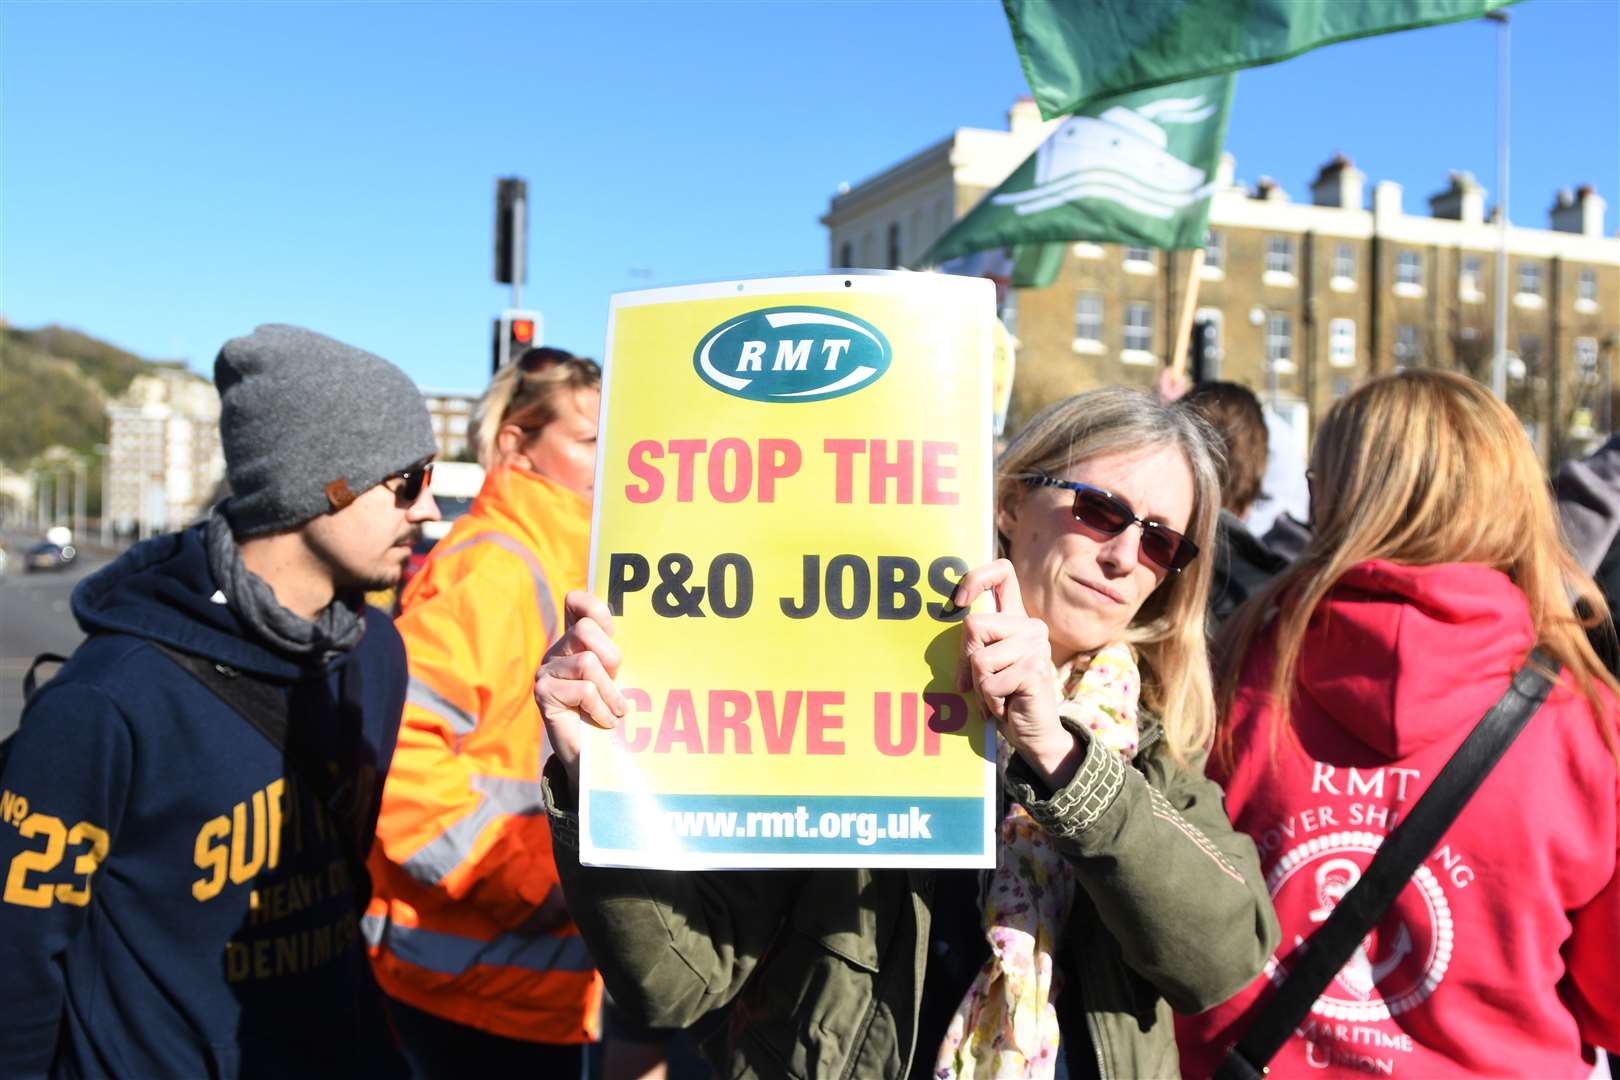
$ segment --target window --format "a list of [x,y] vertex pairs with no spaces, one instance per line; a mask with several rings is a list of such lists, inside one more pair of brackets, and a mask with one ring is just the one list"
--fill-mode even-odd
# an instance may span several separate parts
[[1205,253],[1204,265],[1206,269],[1218,271],[1224,270],[1224,235],[1211,230],[1206,233],[1204,249]]
[[1355,361],[1355,344],[1356,336],[1354,320],[1347,318],[1333,318],[1330,323],[1330,347],[1329,360],[1333,366],[1352,366]]
[[1075,313],[1075,327],[1074,336],[1077,342],[1086,342],[1100,345],[1103,339],[1103,320],[1104,310],[1102,294],[1095,292],[1081,292],[1077,297]]
[[901,249],[900,236],[901,232],[899,223],[890,223],[887,232],[887,266],[891,269],[898,269],[901,265]]
[[1333,258],[1332,276],[1335,280],[1350,283],[1354,282],[1356,273],[1354,248],[1350,245],[1341,243],[1336,245]]
[[1423,283],[1423,272],[1422,257],[1420,253],[1411,251],[1400,251],[1397,256],[1396,273],[1396,284],[1421,288]]
[[1595,305],[1597,300],[1597,276],[1595,270],[1589,268],[1580,270],[1577,285],[1577,302]]
[[1292,366],[1292,319],[1286,315],[1273,313],[1267,316],[1266,331],[1266,357],[1269,365],[1275,368]]
[[1275,273],[1292,275],[1294,271],[1294,257],[1295,249],[1294,240],[1290,237],[1271,236],[1267,238],[1266,246],[1265,269],[1268,273]]
[[849,268],[854,266],[853,245],[846,241],[841,245],[838,266],[844,268]]
[[1575,338],[1574,347],[1574,354],[1577,373],[1583,377],[1590,379],[1597,376],[1598,356],[1597,339],[1590,337]]
[[1539,297],[1542,295],[1542,282],[1543,266],[1537,262],[1523,261],[1518,264],[1517,272],[1517,291],[1519,295]]
[[1420,344],[1419,327],[1411,324],[1401,324],[1396,326],[1396,335],[1394,347],[1394,355],[1397,367],[1408,367],[1416,365],[1420,359]]
[[1482,259],[1476,256],[1465,256],[1461,261],[1458,284],[1459,297],[1466,300],[1478,300],[1483,296],[1482,287]]
[[1124,256],[1125,263],[1145,263],[1152,266],[1154,260],[1154,254],[1152,248],[1136,246],[1126,246]]
[[1150,353],[1152,345],[1152,307],[1149,303],[1132,302],[1126,304],[1125,313],[1123,347],[1126,351],[1141,353]]

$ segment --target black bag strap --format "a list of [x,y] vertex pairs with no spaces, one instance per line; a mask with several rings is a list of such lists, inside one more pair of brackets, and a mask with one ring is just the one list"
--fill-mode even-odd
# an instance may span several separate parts
[[1277,991],[1215,1071],[1216,1080],[1255,1080],[1269,1072],[1267,1065],[1304,1020],[1316,1000],[1385,913],[1550,692],[1561,665],[1538,647],[1514,676],[1503,697],[1490,708],[1444,766],[1404,820],[1386,837],[1365,872],[1299,952],[1298,960]]
[[49,652],[43,652],[36,655],[26,672],[23,681],[23,691],[25,705],[34,695],[37,688],[37,671],[43,664],[63,664],[67,662],[67,657]]
[[369,878],[355,832],[358,826],[346,804],[350,780],[339,776],[327,763],[310,759],[292,738],[287,695],[251,674],[151,640],[151,644],[204,685],[282,753],[301,783],[307,785],[336,831],[355,891],[356,906],[363,908],[369,901]]

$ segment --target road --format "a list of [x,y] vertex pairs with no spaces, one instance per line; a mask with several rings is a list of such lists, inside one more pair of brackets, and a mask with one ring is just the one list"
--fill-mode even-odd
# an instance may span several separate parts
[[[40,652],[70,653],[84,637],[70,611],[69,600],[73,585],[110,561],[110,556],[87,554],[66,571],[25,573],[21,565],[27,538],[8,533],[4,544],[11,557],[6,572],[0,576],[0,739],[14,731],[23,708],[22,682],[32,658]],[[54,674],[54,667],[42,670],[42,675]]]

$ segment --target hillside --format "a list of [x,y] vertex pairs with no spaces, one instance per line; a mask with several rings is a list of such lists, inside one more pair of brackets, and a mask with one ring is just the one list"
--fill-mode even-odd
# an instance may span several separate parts
[[18,469],[49,447],[59,445],[85,453],[106,439],[105,402],[124,391],[137,373],[157,365],[83,333],[56,325],[33,330],[0,326],[0,464]]

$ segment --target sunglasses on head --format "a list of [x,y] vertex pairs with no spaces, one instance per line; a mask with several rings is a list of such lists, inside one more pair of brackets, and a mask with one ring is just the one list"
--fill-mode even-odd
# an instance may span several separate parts
[[425,462],[414,465],[385,477],[382,482],[397,498],[407,503],[414,503],[430,485],[433,468],[432,462]]
[[1182,534],[1160,523],[1137,517],[1128,505],[1107,491],[1086,484],[1039,475],[1027,478],[1026,483],[1032,487],[1054,487],[1074,491],[1073,517],[1083,526],[1109,537],[1116,536],[1133,524],[1142,526],[1140,551],[1143,556],[1166,571],[1179,572],[1198,555],[1198,547]]
[[542,346],[528,349],[517,361],[520,372],[526,374],[534,374],[555,365],[574,359],[573,354],[563,349]]

